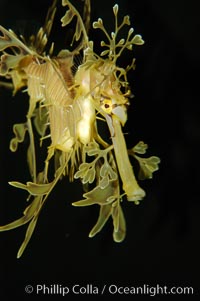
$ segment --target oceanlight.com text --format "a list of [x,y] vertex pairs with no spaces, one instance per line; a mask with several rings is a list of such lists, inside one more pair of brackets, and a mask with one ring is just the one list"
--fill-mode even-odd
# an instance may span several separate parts
[[44,295],[59,295],[64,296],[72,294],[77,295],[101,295],[105,294],[114,295],[147,295],[151,296],[162,295],[194,295],[194,288],[190,286],[172,286],[170,287],[166,285],[162,286],[158,284],[153,286],[146,284],[140,286],[128,285],[123,286],[115,284],[109,284],[97,285],[89,283],[85,285],[81,285],[76,283],[76,284],[72,285],[52,284],[48,285],[44,284],[38,284],[34,286],[29,284],[25,286],[25,291],[27,294]]

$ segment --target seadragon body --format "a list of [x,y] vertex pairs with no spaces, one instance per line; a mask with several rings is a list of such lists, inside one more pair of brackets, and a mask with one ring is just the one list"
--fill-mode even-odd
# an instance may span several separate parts
[[[17,257],[21,256],[30,239],[35,227],[40,212],[47,198],[58,181],[65,176],[69,176],[69,180],[81,179],[83,185],[97,183],[95,187],[83,194],[84,199],[73,203],[74,206],[86,206],[96,204],[100,206],[99,218],[88,236],[92,237],[100,231],[108,219],[112,217],[114,226],[113,237],[115,241],[120,242],[124,239],[126,231],[125,220],[121,206],[124,196],[129,201],[137,203],[144,198],[145,192],[139,185],[134,173],[129,156],[133,156],[139,163],[141,178],[151,178],[154,171],[158,169],[159,158],[154,156],[149,158],[141,158],[137,154],[145,154],[147,145],[140,141],[132,150],[127,149],[122,129],[127,120],[127,111],[130,93],[127,77],[127,72],[134,67],[134,59],[130,66],[123,68],[118,66],[118,59],[126,49],[131,50],[134,45],[142,45],[143,41],[140,35],[133,35],[133,28],[130,28],[125,39],[118,39],[118,34],[122,27],[130,25],[129,17],[125,16],[121,24],[118,24],[118,4],[113,7],[115,22],[115,31],[109,35],[106,30],[101,19],[93,23],[93,28],[103,30],[108,42],[101,41],[101,46],[106,48],[100,55],[95,53],[93,49],[93,42],[89,40],[87,31],[90,8],[90,0],[85,0],[84,16],[83,20],[74,6],[67,0],[63,0],[62,5],[67,7],[67,12],[61,20],[63,26],[68,25],[75,16],[76,24],[74,39],[79,44],[73,51],[65,50],[60,51],[57,55],[53,55],[53,43],[47,56],[45,49],[56,10],[56,0],[49,11],[44,27],[40,29],[36,37],[32,36],[29,47],[11,31],[0,26],[0,52],[2,53],[0,61],[0,75],[12,81],[14,94],[24,87],[29,97],[29,108],[24,123],[14,125],[13,130],[16,136],[11,139],[10,147],[11,151],[16,151],[19,143],[24,142],[24,137],[28,133],[30,142],[27,152],[28,163],[32,180],[25,184],[15,181],[9,182],[13,186],[26,190],[29,194],[28,200],[29,204],[21,218],[9,224],[0,227],[0,231],[9,230],[30,222],[24,240]],[[48,139],[49,143],[43,170],[38,170],[36,163],[35,137],[33,127],[39,133],[41,145],[44,139]],[[105,121],[110,133],[109,144],[98,132],[98,119]],[[74,65],[74,59],[81,51],[83,60],[74,73],[72,70]],[[53,180],[49,180],[49,162],[54,160],[55,171]]]

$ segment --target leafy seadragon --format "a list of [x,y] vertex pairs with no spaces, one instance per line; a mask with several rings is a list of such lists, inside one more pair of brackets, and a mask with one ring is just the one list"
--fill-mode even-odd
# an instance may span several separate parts
[[[29,98],[29,107],[25,122],[13,126],[14,137],[10,142],[10,149],[13,153],[18,149],[18,144],[23,142],[27,134],[29,138],[29,146],[27,152],[28,163],[31,179],[26,184],[14,181],[8,183],[13,186],[28,191],[28,205],[24,212],[22,217],[6,225],[0,227],[0,231],[6,231],[20,226],[29,223],[24,240],[18,252],[17,257],[21,256],[31,237],[41,210],[49,195],[59,180],[66,176],[72,181],[79,178],[88,190],[83,195],[83,199],[72,204],[76,206],[89,206],[95,204],[100,205],[100,213],[96,224],[88,235],[92,237],[99,232],[110,216],[113,220],[113,238],[117,243],[124,240],[126,232],[126,224],[121,205],[124,198],[137,204],[144,198],[145,192],[139,185],[136,179],[128,156],[133,156],[140,164],[139,178],[152,178],[152,173],[157,170],[160,159],[155,156],[148,158],[138,156],[146,152],[147,145],[141,141],[128,151],[122,129],[127,120],[127,109],[129,102],[130,91],[126,73],[135,66],[135,60],[125,68],[118,66],[118,61],[125,49],[132,50],[134,45],[140,45],[144,43],[141,36],[133,34],[134,30],[130,25],[129,16],[124,16],[122,23],[118,22],[118,5],[113,6],[115,28],[111,35],[107,32],[101,19],[93,23],[93,28],[102,30],[105,34],[106,42],[102,40],[101,45],[104,49],[99,55],[93,51],[93,42],[89,40],[88,33],[90,14],[90,0],[85,0],[82,19],[76,8],[67,0],[62,0],[62,5],[67,7],[66,13],[61,20],[63,28],[76,18],[75,29],[72,45],[76,44],[73,50],[63,50],[54,56],[54,43],[46,55],[46,47],[56,11],[56,1],[54,1],[49,11],[44,25],[38,32],[36,36],[32,35],[27,43],[23,37],[18,38],[12,30],[7,30],[0,25],[0,76],[11,80],[13,94],[25,88]],[[35,130],[39,135],[41,145],[45,138],[49,143],[46,153],[46,158],[42,171],[36,165]],[[110,133],[110,138],[107,142],[98,132],[98,123],[105,120]],[[82,61],[75,72],[72,72],[75,57],[81,53],[83,57]],[[49,175],[50,169],[49,164],[53,159],[55,168],[54,177],[51,181]],[[125,26],[130,27],[125,38],[119,38],[119,34]]]

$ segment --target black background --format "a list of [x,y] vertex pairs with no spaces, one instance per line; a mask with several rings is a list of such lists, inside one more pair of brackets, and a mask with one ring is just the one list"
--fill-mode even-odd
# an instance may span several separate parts
[[[26,284],[60,284],[67,286],[78,284],[83,285],[87,283],[98,285],[113,283],[117,285],[129,286],[144,285],[193,286],[197,295],[199,287],[199,243],[200,221],[199,173],[200,131],[199,86],[199,57],[200,49],[198,1],[161,0],[118,0],[121,16],[129,14],[136,33],[140,33],[145,41],[145,45],[136,47],[134,54],[137,65],[136,71],[130,75],[131,88],[135,96],[129,110],[129,118],[124,131],[128,132],[127,143],[131,146],[143,139],[149,146],[148,155],[158,155],[161,159],[160,170],[154,174],[153,179],[140,183],[148,194],[139,207],[124,201],[123,206],[127,222],[127,237],[123,243],[117,244],[112,241],[112,226],[111,222],[106,225],[102,232],[92,239],[86,237],[98,217],[98,208],[73,208],[70,203],[81,198],[83,188],[77,183],[69,184],[66,180],[62,181],[51,195],[41,214],[34,234],[22,258],[16,260],[16,254],[25,234],[26,226],[8,232],[0,233],[0,271],[2,279],[0,283],[0,292],[3,296],[2,300],[7,300],[8,295],[21,297],[22,300],[31,297],[23,292]],[[25,201],[26,194],[7,185],[9,180],[29,181],[25,159],[25,148],[21,147],[17,154],[9,153],[9,141],[12,136],[12,124],[24,121],[27,105],[27,98],[20,93],[13,99],[10,91],[0,90],[0,225],[20,217],[26,205]],[[42,23],[51,1],[4,1],[0,0],[0,25],[23,33],[23,28],[35,30]],[[101,17],[112,31],[112,7],[116,1],[109,0],[93,1],[92,0],[92,21]],[[58,48],[64,48],[66,36],[61,39],[59,19],[52,34]],[[90,37],[98,44],[101,39],[100,33],[92,31]],[[131,54],[127,54],[123,59],[126,65]],[[64,15],[62,10],[57,16]]]

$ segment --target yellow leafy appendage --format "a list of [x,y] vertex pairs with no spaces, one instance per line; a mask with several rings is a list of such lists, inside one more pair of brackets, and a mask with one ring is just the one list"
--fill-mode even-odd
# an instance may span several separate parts
[[[92,237],[99,232],[110,216],[113,220],[113,238],[117,243],[124,240],[126,232],[126,224],[121,205],[124,198],[137,204],[144,198],[146,192],[138,185],[129,157],[131,155],[140,163],[139,179],[152,178],[153,172],[157,170],[160,159],[155,156],[149,158],[139,157],[146,152],[147,145],[140,141],[133,149],[127,150],[122,128],[126,122],[130,91],[126,73],[135,66],[135,60],[128,66],[124,68],[118,66],[118,59],[126,49],[131,50],[136,45],[143,45],[142,36],[133,34],[133,28],[129,28],[126,38],[119,39],[119,33],[123,27],[130,26],[129,16],[125,16],[120,24],[118,20],[118,4],[113,7],[115,29],[111,34],[107,32],[101,19],[93,23],[93,28],[103,30],[106,40],[101,42],[103,50],[99,55],[93,51],[93,42],[89,40],[88,34],[90,10],[90,1],[86,0],[83,12],[83,19],[73,5],[67,0],[63,0],[62,5],[67,7],[66,13],[61,20],[63,26],[67,25],[76,18],[75,32],[71,46],[76,44],[73,50],[62,50],[54,56],[54,45],[52,44],[47,55],[45,50],[56,10],[56,0],[49,10],[45,24],[39,31],[36,36],[31,36],[30,41],[26,44],[23,38],[19,39],[13,31],[0,27],[0,76],[11,80],[14,95],[24,87],[29,95],[29,107],[25,122],[13,126],[14,135],[10,143],[10,150],[14,152],[18,149],[18,144],[23,142],[26,135],[29,135],[29,146],[27,150],[28,163],[31,179],[25,184],[16,181],[8,182],[12,186],[26,190],[28,194],[28,205],[21,218],[9,224],[0,227],[0,231],[6,231],[20,226],[29,223],[24,240],[18,252],[17,258],[21,256],[31,237],[41,210],[50,193],[60,179],[67,175],[70,180],[79,179],[89,187],[92,183],[92,189],[83,194],[83,199],[72,204],[76,206],[87,206],[96,204],[100,206],[99,216],[96,224],[88,235]],[[46,159],[42,170],[38,170],[35,143],[36,138],[34,134],[35,129],[38,133],[41,145],[44,139],[50,142],[46,152]],[[105,140],[98,132],[98,123],[104,120],[110,132],[110,139]],[[74,59],[80,52],[83,56],[83,61],[73,73]],[[49,162],[54,160],[55,171],[53,180],[49,180]],[[2,86],[6,86],[8,82],[1,82]]]

